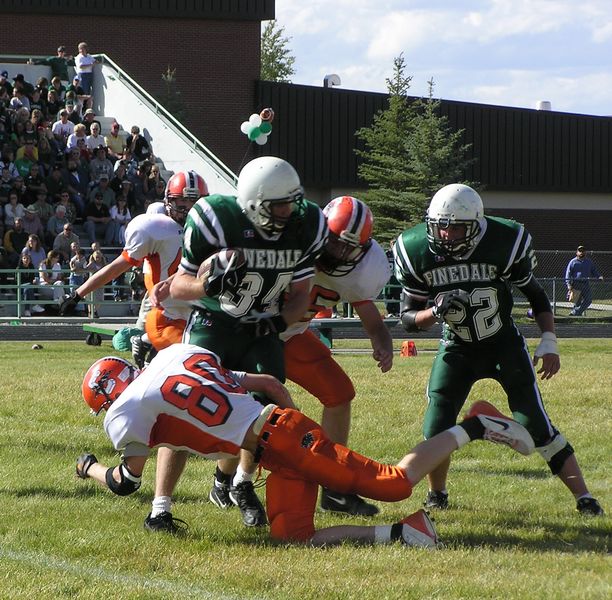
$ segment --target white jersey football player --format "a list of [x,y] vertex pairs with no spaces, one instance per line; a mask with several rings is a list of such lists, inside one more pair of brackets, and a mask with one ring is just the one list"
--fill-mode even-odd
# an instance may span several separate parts
[[[310,307],[302,320],[290,326],[281,336],[285,343],[284,354],[287,379],[298,384],[318,399],[323,406],[321,425],[332,440],[343,445],[347,445],[351,418],[351,402],[355,395],[354,387],[349,377],[333,358],[329,349],[308,327],[315,314],[325,308],[335,307],[339,302],[349,302],[360,318],[363,326],[370,339],[374,358],[383,373],[391,369],[393,358],[392,338],[374,301],[390,277],[390,267],[385,253],[378,243],[371,238],[373,220],[371,210],[361,201],[349,195],[333,199],[323,210],[329,227],[329,238],[316,264],[316,273],[310,296]],[[363,501],[359,496],[343,494],[323,488],[321,508],[346,513],[371,516],[379,512],[376,507]]]
[[[137,326],[148,331],[141,341],[139,337],[134,345],[134,358],[139,366],[143,365],[145,355],[152,345],[159,349],[181,339],[184,323],[191,310],[183,303],[169,299],[165,300],[162,307],[152,310],[148,297],[154,285],[166,279],[176,272],[181,258],[182,249],[183,227],[187,214],[193,205],[200,197],[208,195],[208,188],[203,178],[193,171],[177,172],[171,177],[166,187],[165,214],[145,214],[135,217],[126,228],[126,242],[119,256],[87,280],[70,296],[65,299],[60,308],[60,314],[65,315],[73,314],[77,304],[85,296],[120,276],[134,266],[142,265],[147,293],[142,303]],[[177,322],[177,334],[173,335],[172,322]]]

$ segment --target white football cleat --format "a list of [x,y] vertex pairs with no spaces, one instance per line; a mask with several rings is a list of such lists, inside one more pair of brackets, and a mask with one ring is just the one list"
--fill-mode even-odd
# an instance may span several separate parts
[[434,548],[442,545],[438,537],[433,520],[429,516],[425,510],[422,509],[410,515],[398,523],[402,526],[400,536],[401,543],[407,546],[430,548]]
[[535,444],[529,432],[520,424],[516,421],[504,415],[488,402],[484,401],[478,401],[473,404],[468,411],[466,418],[473,417],[477,417],[485,427],[485,432],[483,439],[496,443],[508,445],[516,451],[524,455],[528,455],[535,451]]

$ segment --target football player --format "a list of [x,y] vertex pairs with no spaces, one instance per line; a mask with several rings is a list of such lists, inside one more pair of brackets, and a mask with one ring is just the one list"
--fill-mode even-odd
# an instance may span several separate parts
[[[443,322],[443,336],[431,372],[427,389],[428,402],[424,422],[424,437],[429,438],[453,425],[474,383],[482,378],[493,378],[501,384],[507,396],[510,409],[530,432],[543,459],[575,496],[579,513],[591,515],[604,514],[598,501],[589,493],[572,447],[566,439],[552,424],[546,412],[538,386],[535,369],[541,358],[542,364],[538,371],[543,379],[549,379],[559,371],[560,363],[552,310],[546,294],[532,273],[537,263],[531,244],[531,236],[520,223],[500,218],[485,216],[482,201],[478,193],[467,185],[451,184],[440,189],[432,198],[425,222],[401,233],[394,247],[396,277],[403,286],[407,301],[401,316],[403,326],[409,332],[429,329],[436,322]],[[524,338],[515,325],[511,315],[513,303],[511,285],[515,286],[527,297],[542,335],[532,361]],[[425,505],[431,508],[446,508],[448,503],[446,479],[450,461],[446,460],[428,476],[430,488]]]
[[[315,531],[313,520],[319,483],[345,494],[361,494],[383,501],[398,501],[409,497],[414,486],[433,468],[457,449],[476,439],[484,439],[509,445],[519,452],[527,454],[533,450],[533,442],[525,429],[513,420],[507,419],[486,402],[476,403],[462,423],[418,445],[395,466],[378,463],[329,440],[321,427],[298,411],[290,408],[292,401],[285,387],[272,376],[230,371],[221,366],[218,356],[201,347],[185,344],[175,344],[161,351],[142,373],[122,358],[106,357],[98,360],[88,370],[82,384],[83,398],[96,414],[106,408],[104,428],[115,448],[123,453],[120,464],[109,468],[100,464],[93,454],[86,453],[77,458],[76,473],[82,479],[91,477],[119,496],[131,495],[140,487],[143,470],[151,449],[158,447],[182,448],[208,458],[236,454],[241,447],[258,456],[262,467],[272,472],[267,479],[267,505],[271,536],[278,541],[327,545],[349,540],[364,543],[389,543],[395,541],[414,546],[435,547],[438,541],[434,525],[422,510],[395,524],[366,527],[342,526]],[[185,523],[166,512],[158,515],[152,523],[164,522],[166,531],[176,533],[185,527]],[[247,390],[264,393],[274,404],[263,407]],[[152,517],[144,526],[151,528]]]
[[[191,302],[194,308],[185,330],[183,341],[205,347],[216,353],[226,367],[237,370],[271,374],[284,382],[283,346],[279,336],[289,325],[299,320],[307,309],[315,262],[327,235],[325,219],[319,207],[305,200],[299,178],[294,168],[284,160],[269,156],[255,159],[244,167],[238,177],[237,196],[212,195],[198,201],[187,216],[183,256],[178,272],[171,282],[170,292],[174,299]],[[243,452],[239,465],[235,459],[219,461],[209,499],[221,508],[239,507],[245,526],[266,525],[265,511],[253,488],[252,478],[255,468],[252,456]],[[158,454],[156,486],[152,517],[170,509],[172,493],[188,456],[162,447]],[[223,248],[238,249],[244,258],[230,264],[227,272],[216,260],[212,266],[214,284],[209,276],[198,277],[201,263]]]
[[[285,342],[284,352],[286,376],[320,400],[323,406],[321,425],[333,442],[347,445],[351,415],[351,403],[356,393],[349,377],[333,358],[330,349],[307,327],[315,314],[326,308],[331,309],[341,302],[351,303],[359,317],[371,341],[374,359],[383,373],[392,369],[393,348],[391,335],[373,301],[390,278],[389,263],[385,253],[376,241],[371,238],[373,222],[371,210],[359,199],[347,195],[332,200],[323,210],[327,220],[330,235],[316,263],[316,273],[310,295],[310,305],[304,317],[280,335]],[[324,488],[321,497],[322,509],[358,515],[372,516],[378,512],[377,506],[365,502],[358,496],[345,494]]]
[[166,189],[163,214],[149,213],[136,216],[126,227],[126,241],[122,253],[114,260],[87,280],[70,296],[65,299],[60,308],[60,315],[72,314],[80,300],[88,294],[112,281],[133,267],[142,265],[147,294],[143,300],[137,326],[147,331],[144,336],[133,341],[133,354],[138,365],[142,367],[147,353],[153,347],[158,350],[181,340],[186,320],[191,310],[189,305],[167,298],[161,307],[152,308],[148,296],[154,285],[175,273],[181,258],[183,227],[188,212],[198,199],[208,195],[208,188],[203,178],[194,171],[177,172],[169,179]]

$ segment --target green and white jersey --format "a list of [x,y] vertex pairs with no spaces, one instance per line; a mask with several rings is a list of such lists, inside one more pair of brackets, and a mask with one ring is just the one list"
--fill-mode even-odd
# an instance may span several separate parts
[[264,239],[243,212],[233,196],[213,195],[200,199],[190,211],[186,219],[181,270],[196,275],[199,267],[205,259],[222,248],[240,248],[246,255],[248,270],[239,290],[233,294],[227,293],[218,298],[202,298],[192,304],[234,318],[241,318],[253,310],[278,314],[282,306],[283,294],[292,283],[314,277],[314,262],[327,237],[327,227],[324,215],[316,204],[305,201],[298,218],[292,218],[279,239],[272,241]]
[[401,233],[394,247],[394,263],[395,275],[407,294],[416,300],[424,302],[450,290],[461,289],[469,294],[469,307],[451,310],[445,318],[443,338],[451,342],[464,343],[498,342],[502,337],[520,335],[511,316],[513,302],[511,290],[512,284],[520,288],[530,281],[537,262],[531,244],[531,236],[520,223],[500,218],[486,217],[479,241],[467,255],[455,258],[436,254],[431,251],[427,239],[426,224],[420,224]]

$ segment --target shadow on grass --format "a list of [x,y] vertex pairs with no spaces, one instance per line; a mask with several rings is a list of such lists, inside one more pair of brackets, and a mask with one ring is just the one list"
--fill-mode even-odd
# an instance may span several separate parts
[[491,468],[484,465],[462,465],[455,462],[451,467],[452,471],[458,471],[468,473],[477,473],[478,475],[493,476],[511,476],[529,480],[542,480],[552,478],[552,474],[545,468],[529,468],[503,467]]

